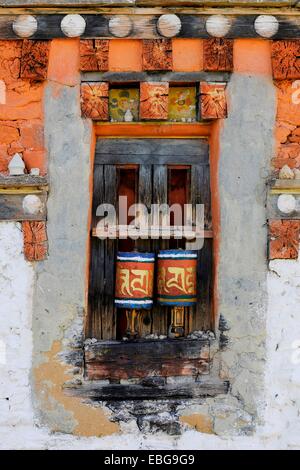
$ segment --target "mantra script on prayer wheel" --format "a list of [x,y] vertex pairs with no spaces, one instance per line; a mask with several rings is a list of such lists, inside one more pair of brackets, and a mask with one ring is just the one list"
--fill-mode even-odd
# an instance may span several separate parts
[[116,269],[115,305],[119,308],[134,309],[148,309],[152,307],[153,303],[153,287],[154,269],[155,255],[151,253],[125,252],[119,252],[117,256]]
[[159,252],[158,257],[158,276],[157,280],[158,302],[159,304],[167,306],[193,306],[197,301],[197,252],[189,250],[164,250]]

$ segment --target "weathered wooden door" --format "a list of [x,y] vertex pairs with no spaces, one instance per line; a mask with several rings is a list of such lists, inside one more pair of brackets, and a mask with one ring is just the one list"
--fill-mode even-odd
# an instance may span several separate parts
[[[211,220],[209,150],[207,139],[158,139],[154,138],[142,139],[131,139],[101,139],[97,141],[94,169],[94,181],[92,215],[92,229],[97,224],[96,210],[100,203],[109,203],[117,207],[119,195],[126,195],[130,204],[137,202],[144,203],[150,211],[151,204],[205,204],[205,230],[212,231]],[[91,248],[89,297],[89,310],[87,336],[105,340],[122,338],[125,330],[124,314],[122,310],[117,310],[114,305],[115,260],[117,251],[130,251],[135,250],[157,252],[161,249],[176,248],[186,248],[185,239],[176,239],[100,240],[92,235]],[[186,333],[201,329],[208,329],[211,325],[212,250],[213,238],[206,238],[203,247],[199,252],[197,276],[198,281],[198,304],[196,308],[191,308],[187,319]],[[153,333],[166,335],[170,321],[169,308],[157,306],[144,314],[142,335]]]

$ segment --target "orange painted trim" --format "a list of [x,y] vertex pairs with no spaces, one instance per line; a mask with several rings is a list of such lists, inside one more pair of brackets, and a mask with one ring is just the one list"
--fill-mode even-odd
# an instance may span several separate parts
[[119,137],[126,138],[138,137],[145,138],[164,138],[168,137],[181,138],[201,138],[210,136],[211,126],[212,125],[204,123],[170,123],[162,122],[148,123],[99,123],[99,122],[94,125],[96,137],[107,138]]

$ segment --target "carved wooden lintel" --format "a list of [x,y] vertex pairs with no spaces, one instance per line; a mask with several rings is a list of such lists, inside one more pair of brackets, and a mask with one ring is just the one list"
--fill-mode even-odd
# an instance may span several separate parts
[[300,226],[300,220],[269,220],[269,259],[298,259],[299,246]]
[[168,101],[169,83],[145,82],[140,83],[140,119],[159,120],[166,120],[168,117]]
[[295,79],[300,78],[300,40],[288,40],[284,41],[272,41],[272,63],[273,75],[274,79],[278,80],[291,79]]
[[227,117],[227,105],[225,92],[226,84],[209,83],[201,82],[200,87],[201,119],[221,119]]
[[143,40],[143,70],[153,71],[168,70],[172,70],[173,61],[172,60],[172,41],[169,39],[155,39],[151,40]]
[[49,41],[41,41],[23,39],[21,61],[20,78],[26,79],[37,80],[45,80],[47,76],[50,44]]
[[48,243],[47,242],[46,223],[41,221],[24,221],[22,224],[22,228],[24,240],[24,255],[28,261],[39,261],[44,260],[47,256]]
[[231,72],[233,69],[233,40],[220,38],[214,38],[210,39],[205,39],[203,42],[203,66],[205,71],[214,71]]
[[108,121],[109,119],[108,102],[109,88],[109,84],[104,82],[100,82],[98,83],[83,83],[81,86],[81,109],[83,117],[90,118],[95,120]]
[[80,40],[80,70],[84,72],[97,71],[102,71],[100,72],[108,71],[109,45],[109,39],[97,39],[95,40],[91,39],[86,40]]

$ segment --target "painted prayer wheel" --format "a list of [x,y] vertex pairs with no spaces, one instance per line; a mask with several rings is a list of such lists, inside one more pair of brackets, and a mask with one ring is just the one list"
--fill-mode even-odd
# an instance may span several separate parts
[[155,255],[152,253],[126,252],[118,252],[117,257],[116,270],[115,304],[118,308],[133,309],[148,309],[152,308],[153,302],[153,287],[154,271]]
[[189,307],[195,305],[197,301],[197,252],[190,250],[161,250],[158,255],[158,278],[157,280],[158,302],[161,305],[173,307]]

